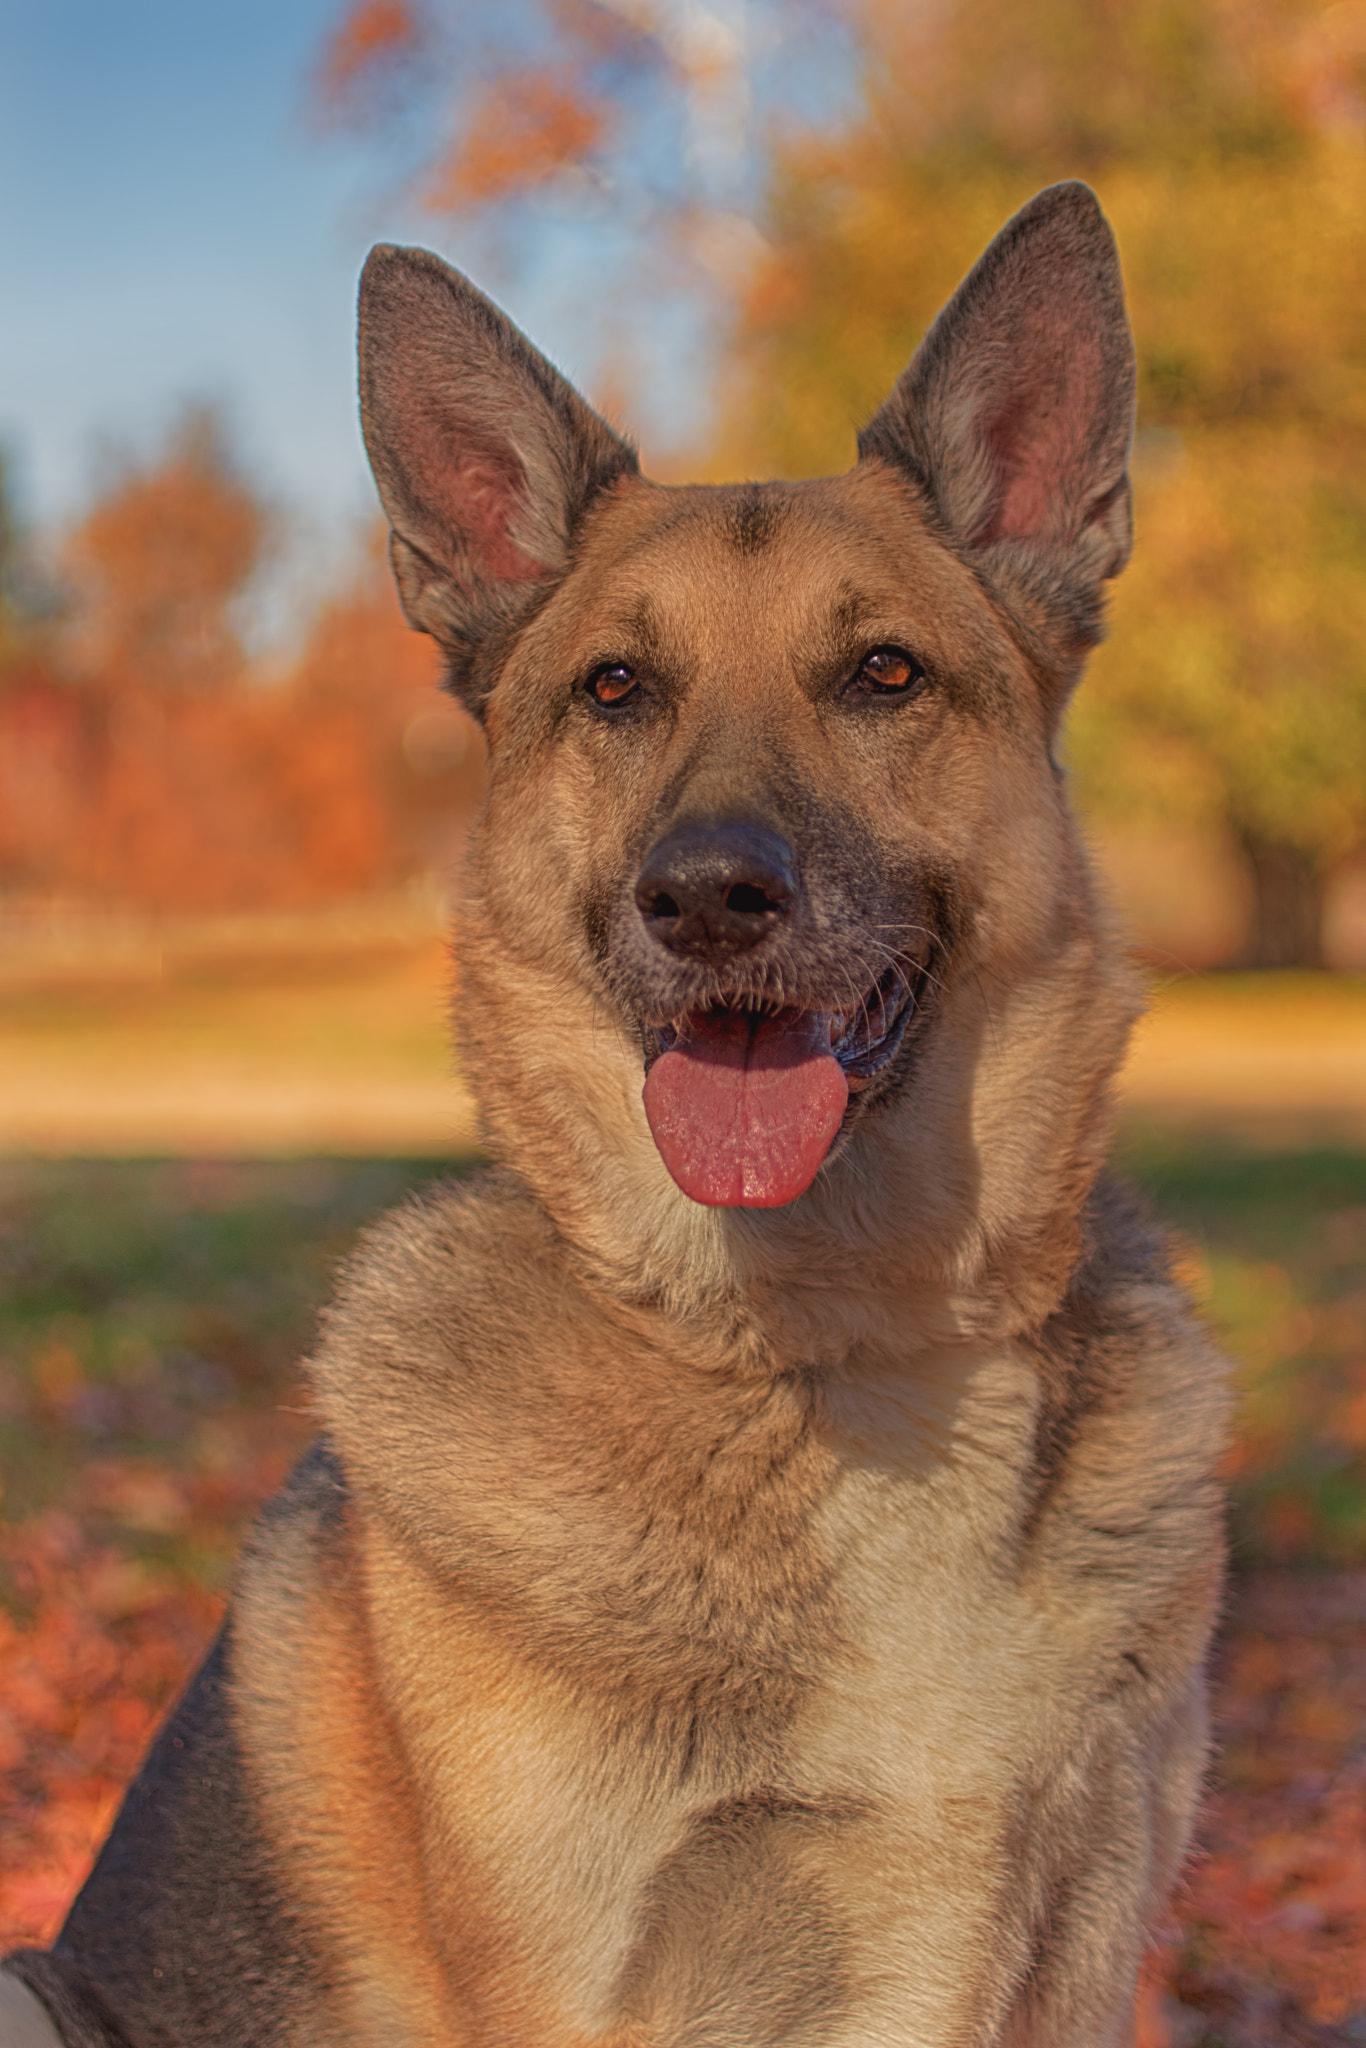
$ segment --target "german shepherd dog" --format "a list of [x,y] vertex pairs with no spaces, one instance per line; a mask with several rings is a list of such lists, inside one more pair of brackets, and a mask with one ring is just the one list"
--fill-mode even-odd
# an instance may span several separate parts
[[1091,192],[1074,182],[1044,191],[1003,229],[932,327],[844,475],[801,483],[665,489],[483,296],[429,253],[377,248],[360,295],[363,420],[407,617],[445,650],[451,688],[487,729],[492,773],[458,932],[460,1034],[495,1166],[421,1197],[372,1229],[328,1314],[313,1369],[321,1436],[247,1545],[224,1634],[156,1746],[54,1948],[9,1960],[7,2039],[99,2048],[1099,2048],[1133,2041],[1136,1973],[1186,1848],[1206,1744],[1203,1664],[1220,1582],[1221,1372],[1140,1213],[1102,1167],[1136,983],[1094,892],[1054,752],[1062,713],[1129,547],[1134,362],[1114,241]]

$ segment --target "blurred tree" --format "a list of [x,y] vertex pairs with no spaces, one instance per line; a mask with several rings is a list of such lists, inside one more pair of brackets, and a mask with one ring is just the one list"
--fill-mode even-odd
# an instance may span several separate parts
[[39,884],[61,867],[63,852],[78,824],[78,784],[83,735],[81,705],[58,673],[56,628],[60,610],[55,590],[36,568],[9,489],[9,465],[0,455],[0,888]]
[[836,138],[790,144],[777,166],[769,218],[773,253],[737,324],[727,451],[749,470],[799,474],[844,466],[855,427],[873,413],[972,252],[1042,183],[1079,174],[1095,184],[1120,237],[1139,355],[1138,553],[1116,592],[1116,637],[1098,656],[1074,717],[1070,746],[1081,800],[1107,816],[1221,831],[1241,849],[1256,899],[1249,962],[1269,966],[1317,964],[1323,880],[1366,836],[1366,32],[1366,8],[1285,0],[968,0],[927,12],[894,0],[867,0],[865,93],[857,119]]
[[[146,683],[124,657],[91,668],[65,696],[87,707],[84,753],[62,787],[49,795],[28,837],[42,855],[29,866],[91,898],[180,913],[293,908],[401,885],[416,876],[449,868],[481,786],[481,747],[470,718],[438,694],[436,651],[404,622],[378,545],[351,578],[347,591],[321,607],[288,671],[265,680],[248,666],[206,672],[214,687],[189,687],[178,669],[167,687]],[[41,735],[30,718],[25,772],[34,781]],[[60,841],[36,830],[62,821]]]
[[73,535],[67,552],[74,608],[83,639],[81,667],[122,690],[132,686],[164,695],[222,687],[240,673],[244,661],[234,614],[261,559],[270,533],[269,515],[229,458],[222,424],[210,409],[189,412],[173,432],[162,458],[149,468],[128,470],[96,505]]
[[20,611],[17,588],[20,565],[19,531],[10,490],[8,463],[0,450],[0,666],[8,664],[20,636]]
[[16,661],[42,660],[51,650],[53,631],[63,611],[62,593],[33,545],[32,536],[16,507],[12,483],[12,464],[6,451],[0,447],[0,674],[10,669]]
[[438,689],[440,660],[430,640],[409,630],[399,608],[388,564],[385,531],[377,530],[361,571],[318,613],[278,711],[279,774],[295,839],[294,864],[320,894],[389,885],[423,873],[447,874],[457,858],[466,828],[483,791],[483,743],[473,719]]
[[580,292],[580,347],[600,356],[596,376],[628,397],[635,364],[655,352],[670,321],[703,347],[763,248],[752,218],[761,198],[772,134],[798,110],[810,124],[846,103],[855,73],[843,0],[512,0],[494,9],[463,0],[339,0],[339,15],[315,68],[312,100],[323,122],[362,138],[392,181],[424,211],[458,225],[465,260],[503,287],[518,270],[546,269],[546,251],[571,221]]
[[214,908],[249,895],[262,866],[268,796],[253,743],[254,711],[245,689],[248,667],[235,616],[269,538],[268,514],[231,459],[223,426],[210,409],[187,412],[151,464],[126,466],[70,536],[65,551],[68,607],[64,662],[81,707],[82,743],[66,781],[67,805],[51,805],[53,816],[75,805],[78,827],[45,853],[44,880],[85,894],[155,907]]
[[[758,58],[745,7],[726,0],[518,0],[496,11],[444,0],[350,0],[323,48],[315,77],[315,101],[324,118],[402,144],[404,165],[422,202],[436,213],[461,213],[526,197],[562,181],[633,207],[662,208],[690,199],[732,200],[753,164],[746,161],[753,110],[752,72]],[[785,32],[823,20],[819,0],[787,0]],[[769,37],[767,57],[781,38]]]
[[[403,622],[378,535],[341,594],[319,607],[289,668],[266,677],[240,645],[235,616],[273,534],[270,519],[234,462],[213,415],[198,413],[181,422],[158,461],[125,471],[86,516],[68,543],[68,616],[63,630],[0,642],[0,887],[28,894],[58,892],[174,913],[290,908],[396,886],[451,866],[482,785],[482,745],[470,718],[438,693],[436,650]],[[9,630],[3,599],[6,554],[0,547],[0,629]]]

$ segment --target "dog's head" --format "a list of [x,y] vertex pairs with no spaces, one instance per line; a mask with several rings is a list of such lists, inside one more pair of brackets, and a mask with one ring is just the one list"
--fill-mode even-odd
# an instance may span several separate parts
[[362,413],[407,617],[443,646],[452,690],[486,725],[492,772],[461,936],[463,1023],[493,1140],[576,1237],[603,1255],[673,1237],[672,1272],[689,1267],[684,1244],[812,1243],[836,1213],[842,1241],[907,1245],[961,1277],[1003,1231],[1018,1247],[1080,1202],[1098,1157],[1100,1104],[1131,1006],[1095,912],[1051,751],[1063,703],[1100,626],[1102,586],[1127,559],[1134,366],[1116,251],[1093,195],[1072,183],[1046,190],[1007,225],[937,320],[843,476],[798,484],[663,488],[640,476],[634,453],[466,280],[423,251],[375,250],[361,289]]

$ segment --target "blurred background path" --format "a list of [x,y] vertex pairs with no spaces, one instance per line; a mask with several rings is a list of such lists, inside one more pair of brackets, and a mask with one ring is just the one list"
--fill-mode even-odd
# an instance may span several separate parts
[[328,937],[299,918],[210,930],[182,927],[151,939],[130,937],[107,973],[0,974],[0,1152],[43,1155],[198,1155],[240,1157],[310,1154],[461,1154],[473,1144],[472,1106],[455,1073],[444,1015],[451,969],[444,945],[400,902],[386,919],[373,914]]

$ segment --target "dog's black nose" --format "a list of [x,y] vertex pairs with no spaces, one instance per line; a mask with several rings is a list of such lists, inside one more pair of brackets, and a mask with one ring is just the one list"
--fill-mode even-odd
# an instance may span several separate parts
[[737,824],[685,828],[662,838],[645,861],[634,894],[647,929],[663,944],[675,952],[718,959],[751,950],[790,913],[798,892],[794,854],[782,838],[764,827]]

